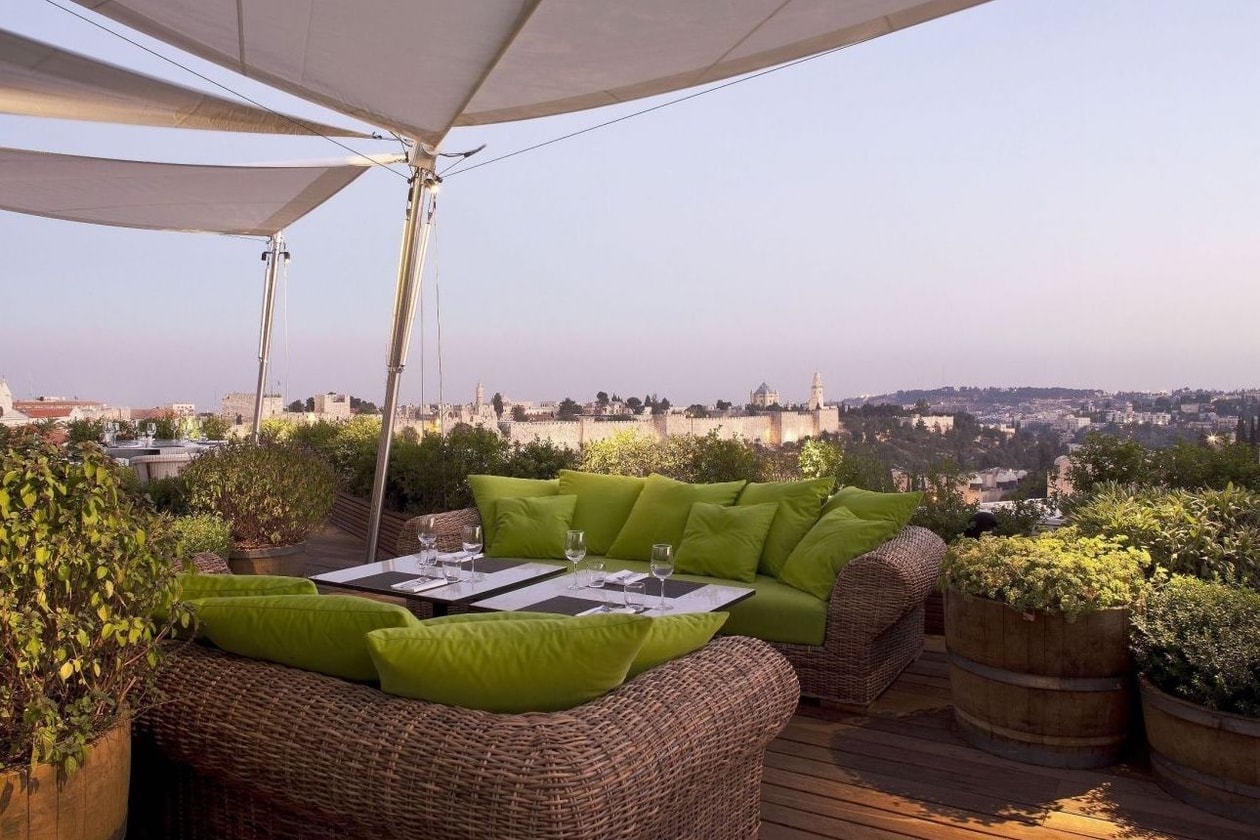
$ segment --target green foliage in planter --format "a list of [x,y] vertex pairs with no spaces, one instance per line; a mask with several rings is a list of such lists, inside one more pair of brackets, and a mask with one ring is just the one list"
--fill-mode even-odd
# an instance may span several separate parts
[[1147,596],[1144,608],[1134,613],[1131,631],[1131,642],[1138,671],[1163,692],[1214,710],[1260,718],[1260,593],[1185,576],[1176,576]]
[[200,454],[180,473],[189,488],[189,507],[194,512],[212,513],[232,523],[232,541],[237,549],[253,549],[297,544],[326,519],[333,502],[336,487],[332,470],[322,458],[304,447],[290,444],[254,444],[240,441]]
[[1132,545],[1148,550],[1155,562],[1172,573],[1189,575],[1208,580],[1216,579],[1260,589],[1260,494],[1230,486],[1222,490],[1189,491],[1178,489],[1150,489],[1131,491],[1117,485],[1107,485],[1097,489],[1093,497],[1075,509],[1072,515],[1073,524],[1084,534],[1123,537]]
[[208,415],[200,418],[199,430],[202,437],[209,440],[223,440],[227,439],[231,426],[228,420],[218,415]]
[[232,549],[231,524],[213,513],[176,517],[171,523],[181,557],[189,558],[198,553],[205,552],[212,552],[226,558]]
[[98,442],[104,438],[105,425],[103,420],[81,419],[71,420],[66,426],[67,436],[67,443],[72,444]]
[[941,586],[969,596],[983,597],[1003,602],[1021,611],[1043,611],[1061,613],[1071,619],[1087,612],[1129,606],[1138,601],[1144,589],[1150,558],[1146,552],[1104,538],[1080,536],[1070,527],[1032,537],[999,537],[987,534],[976,540],[960,540],[949,547],[942,569]]
[[165,478],[151,479],[145,484],[141,486],[141,492],[148,496],[157,511],[161,513],[168,513],[174,516],[183,516],[189,512],[188,489],[187,484],[182,475]]
[[177,623],[187,624],[187,608],[174,606],[176,542],[166,522],[120,489],[118,469],[94,444],[75,448],[72,457],[31,432],[12,434],[0,453],[0,651],[0,767],[53,763],[71,772],[82,762],[85,745],[113,725],[124,709],[138,705],[161,658],[156,643]]

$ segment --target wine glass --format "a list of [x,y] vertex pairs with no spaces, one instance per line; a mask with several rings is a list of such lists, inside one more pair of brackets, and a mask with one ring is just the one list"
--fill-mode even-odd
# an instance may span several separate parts
[[672,608],[665,603],[664,587],[666,579],[671,576],[674,570],[674,562],[672,552],[672,546],[668,544],[653,544],[651,549],[650,570],[651,575],[660,581],[660,597],[658,605],[658,610],[665,611]]
[[418,541],[421,547],[419,560],[423,573],[428,576],[436,558],[436,544],[437,540],[436,521],[434,517],[422,517],[418,535]]
[[477,581],[475,570],[475,557],[481,549],[483,544],[482,529],[480,525],[465,525],[462,529],[462,547],[469,557],[470,567],[470,581]]
[[145,428],[147,439],[146,445],[151,447],[154,443],[156,432],[156,425],[151,422],[146,424]]
[[573,579],[568,589],[573,590],[581,589],[578,580],[578,565],[585,556],[587,551],[584,530],[570,530],[566,532],[565,547],[565,555],[572,565]]

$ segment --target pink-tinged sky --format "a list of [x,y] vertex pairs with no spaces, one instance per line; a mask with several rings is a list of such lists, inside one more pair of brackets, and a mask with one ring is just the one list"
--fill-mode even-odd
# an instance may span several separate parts
[[[997,0],[979,7],[446,180],[426,280],[424,321],[403,380],[402,402],[438,399],[436,292],[440,287],[444,398],[470,401],[476,381],[514,399],[591,399],[596,391],[667,396],[675,403],[741,401],[764,380],[790,400],[805,400],[814,370],[821,371],[829,398],[937,385],[1058,385],[1115,389],[1229,388],[1259,385],[1256,321],[1260,308],[1260,50],[1260,3],[1244,0]],[[264,242],[237,238],[121,230],[0,213],[0,370],[18,398],[51,393],[139,406],[188,400],[212,409],[224,392],[253,390]],[[405,190],[404,179],[378,169],[286,231],[293,258],[277,318],[271,377],[289,400],[332,389],[380,402]],[[0,145],[103,156],[183,162],[247,163],[338,158],[346,152],[322,140],[259,138],[0,116]],[[205,84],[41,0],[0,4],[0,26],[196,87]],[[619,108],[453,133],[448,151],[488,144],[476,163],[654,104],[651,100]],[[159,45],[162,52],[280,110],[354,124]],[[396,143],[352,142],[364,152],[396,151]]]

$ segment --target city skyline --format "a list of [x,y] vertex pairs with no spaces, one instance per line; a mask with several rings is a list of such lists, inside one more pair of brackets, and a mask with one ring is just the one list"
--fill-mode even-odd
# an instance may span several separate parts
[[[995,0],[984,5],[446,180],[426,281],[422,333],[417,330],[400,400],[409,403],[438,401],[434,287],[441,286],[444,401],[470,402],[474,385],[555,400],[617,386],[622,396],[654,391],[680,404],[741,399],[763,380],[794,402],[805,400],[812,371],[820,370],[830,398],[962,382],[1159,391],[1188,386],[1222,389],[1253,384],[1260,179],[1253,162],[1260,121],[1248,103],[1260,70],[1249,36],[1260,22],[1260,5],[1220,0],[1192,8],[1172,0]],[[6,255],[5,329],[0,331],[0,371],[16,394],[82,395],[97,387],[136,407],[181,400],[212,408],[223,392],[254,389],[262,241],[104,228],[0,213],[0,244]],[[290,401],[332,388],[379,403],[403,200],[399,173],[378,169],[286,232],[294,258],[277,313],[271,377]],[[0,117],[6,145],[95,155],[213,163],[344,157],[324,140],[254,138]],[[189,85],[206,85],[48,4],[28,2],[0,8],[0,26]],[[657,104],[652,100],[587,113],[453,133],[449,151],[489,144],[473,164]],[[357,123],[259,87],[189,57],[181,61],[276,108],[354,127]],[[364,152],[395,151],[397,143],[352,143]]]

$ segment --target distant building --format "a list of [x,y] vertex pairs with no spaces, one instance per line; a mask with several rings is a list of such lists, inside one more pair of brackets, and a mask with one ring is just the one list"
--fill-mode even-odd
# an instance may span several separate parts
[[351,412],[349,396],[345,394],[339,394],[332,392],[318,394],[313,397],[314,403],[314,413],[326,418],[349,419]]
[[774,405],[780,404],[779,392],[772,390],[764,381],[759,387],[750,393],[749,404],[755,407],[764,408]]
[[[230,393],[223,396],[219,415],[236,425],[252,424],[256,393]],[[281,394],[268,394],[263,396],[261,418],[266,419],[278,417],[282,414],[284,408]]]
[[811,387],[810,399],[807,405],[808,410],[813,411],[823,408],[824,402],[823,385],[820,373],[816,371],[814,375]]

